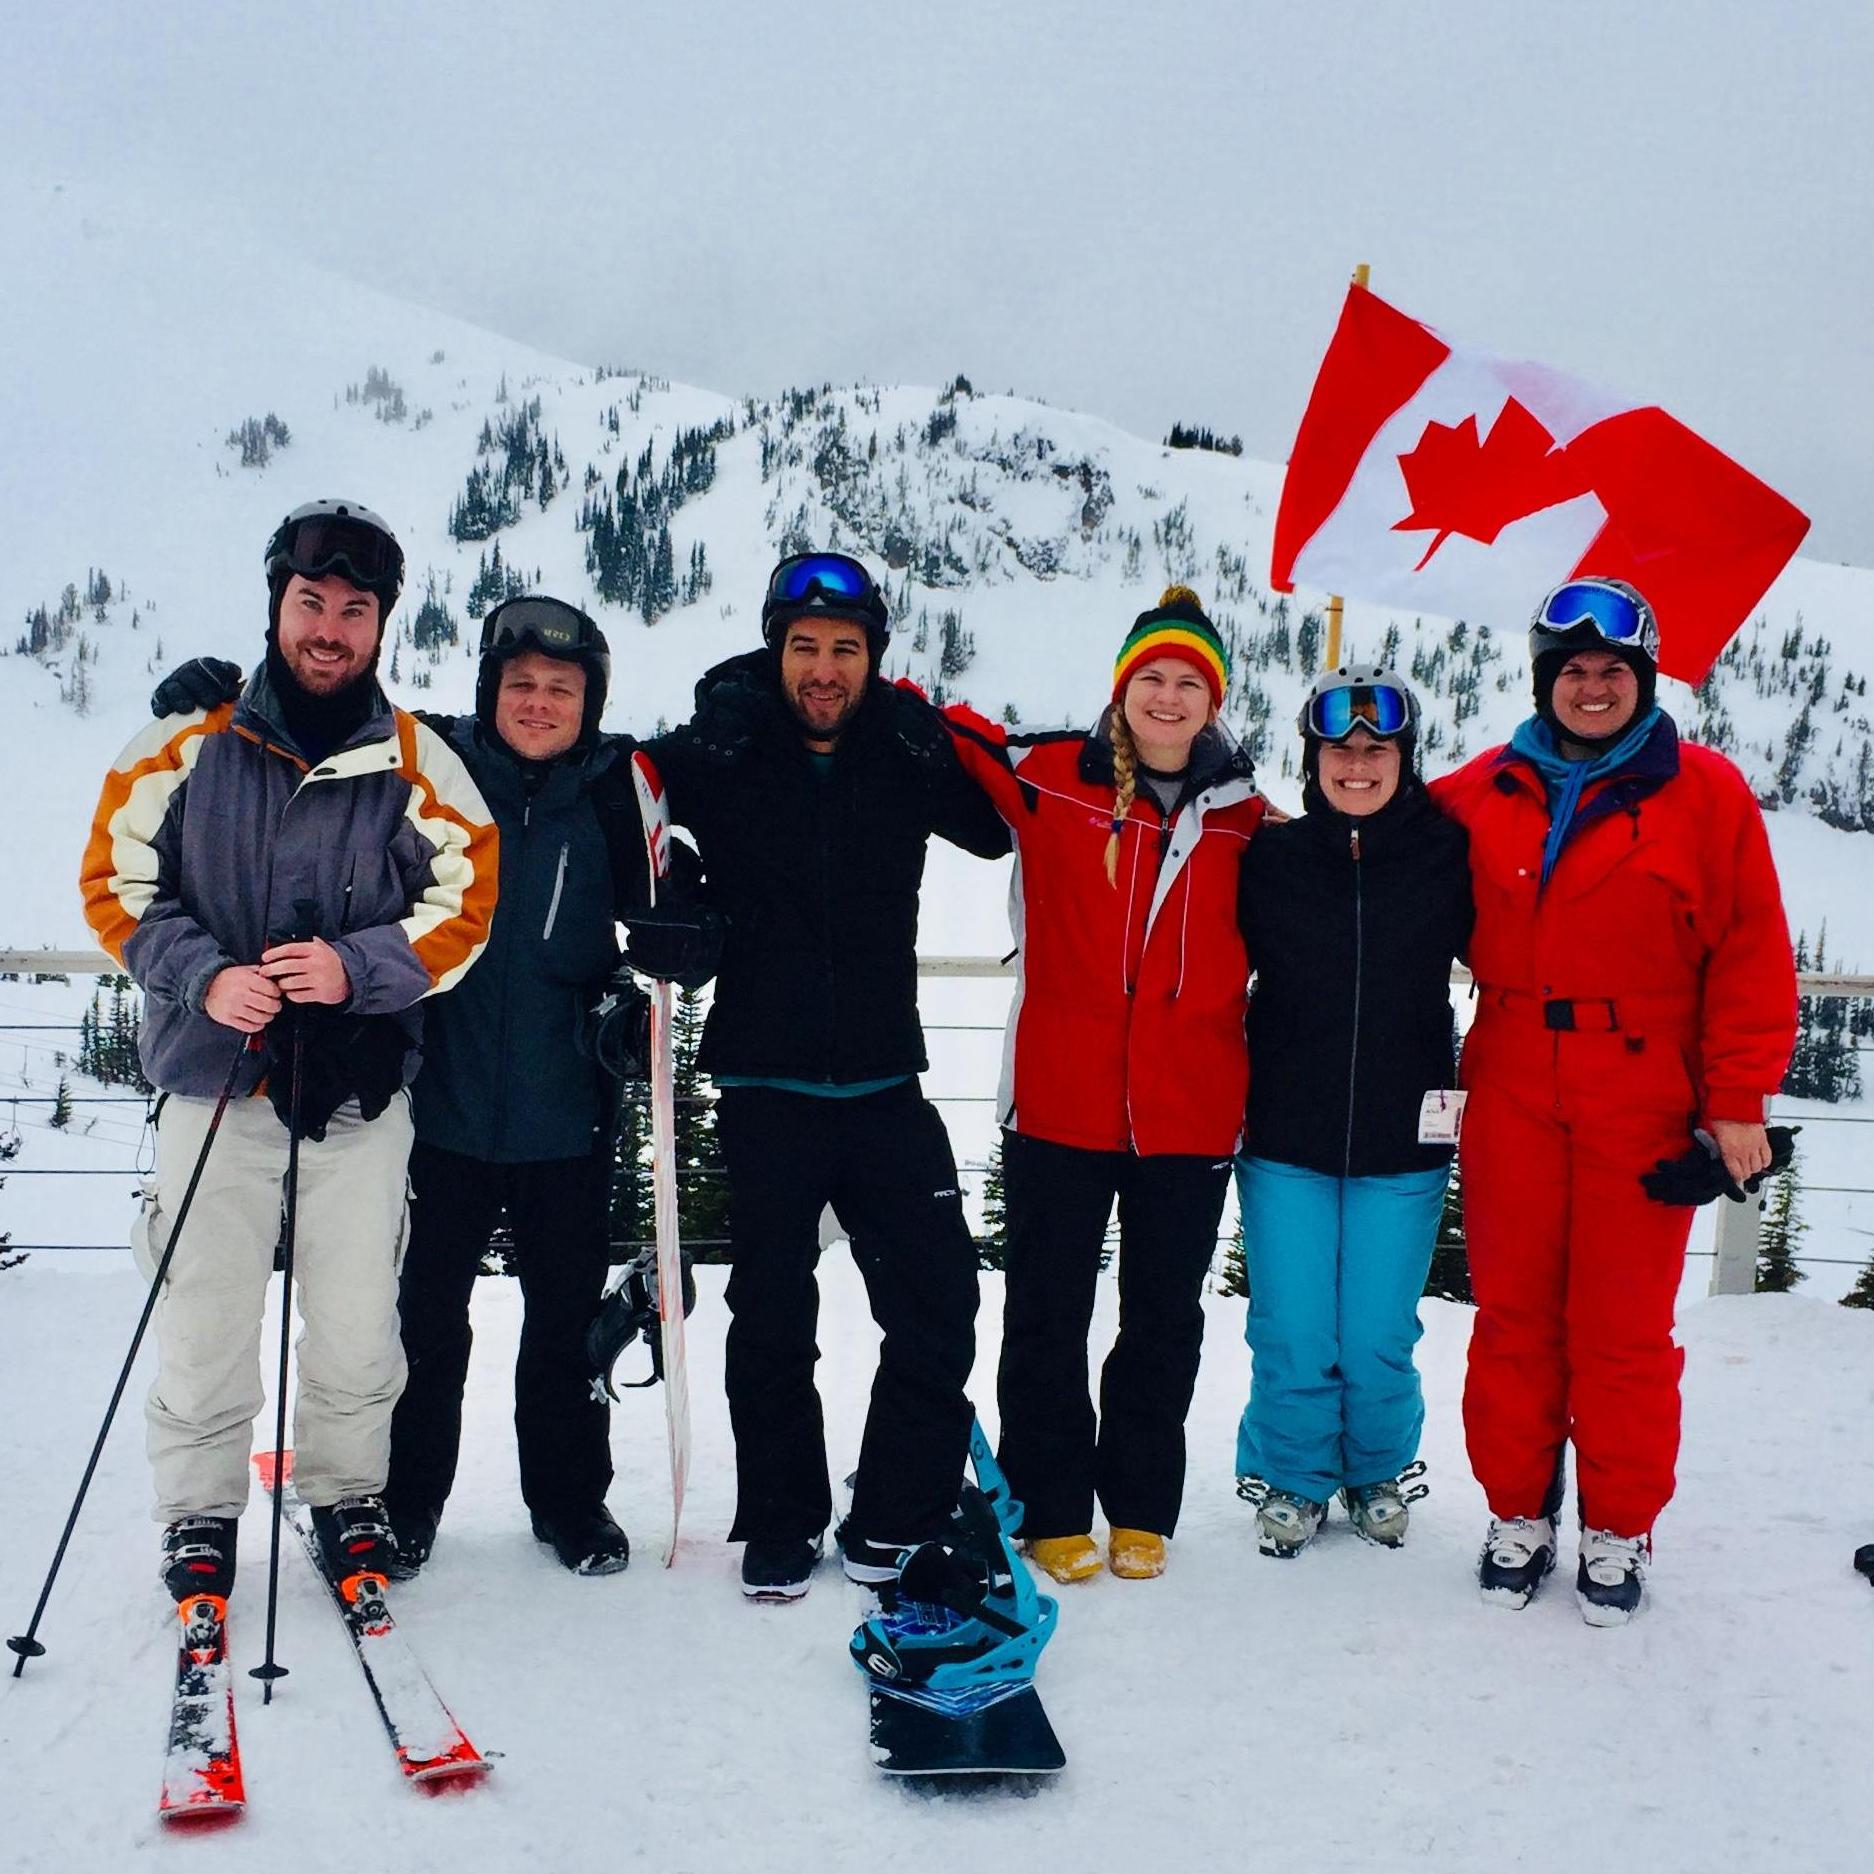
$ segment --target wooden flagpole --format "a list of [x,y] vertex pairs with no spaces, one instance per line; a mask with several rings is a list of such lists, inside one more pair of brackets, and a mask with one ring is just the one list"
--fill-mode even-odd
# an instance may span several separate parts
[[[1326,609],[1326,624],[1327,632],[1324,663],[1324,669],[1332,670],[1341,663],[1341,647],[1343,600],[1340,594],[1329,596]],[[1358,263],[1352,274],[1353,284],[1363,288],[1368,287],[1370,270],[1368,263]]]

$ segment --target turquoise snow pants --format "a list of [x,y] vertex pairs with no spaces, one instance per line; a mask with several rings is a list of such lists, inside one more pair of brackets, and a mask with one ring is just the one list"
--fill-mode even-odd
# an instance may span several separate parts
[[1386,1176],[1343,1178],[1243,1155],[1236,1162],[1250,1292],[1246,1337],[1252,1353],[1252,1391],[1239,1425],[1236,1471],[1312,1500],[1326,1502],[1341,1485],[1361,1485],[1396,1476],[1417,1454],[1425,1411],[1412,1352],[1422,1332],[1417,1309],[1429,1265],[1449,1172],[1443,1169]]

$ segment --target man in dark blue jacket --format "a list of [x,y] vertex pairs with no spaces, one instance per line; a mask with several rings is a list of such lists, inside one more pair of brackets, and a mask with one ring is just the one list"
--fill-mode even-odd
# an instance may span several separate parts
[[[536,1534],[575,1573],[608,1574],[627,1566],[629,1541],[604,1504],[611,1479],[608,1408],[592,1392],[584,1345],[610,1263],[609,1208],[614,1090],[590,1043],[590,1013],[617,967],[616,920],[638,919],[625,959],[647,973],[700,982],[713,971],[712,943],[702,927],[646,926],[646,857],[626,738],[599,734],[611,667],[605,638],[588,615],[554,598],[509,599],[485,619],[474,715],[424,718],[476,780],[502,838],[500,901],[472,997],[435,1000],[414,1095],[411,1232],[398,1300],[409,1376],[392,1421],[387,1503],[399,1551],[390,1571],[408,1577],[426,1561],[455,1478],[471,1340],[470,1296],[494,1227],[505,1210],[524,1307],[515,1377],[515,1421],[522,1492]],[[613,1015],[622,1028],[642,1024],[642,996]]]

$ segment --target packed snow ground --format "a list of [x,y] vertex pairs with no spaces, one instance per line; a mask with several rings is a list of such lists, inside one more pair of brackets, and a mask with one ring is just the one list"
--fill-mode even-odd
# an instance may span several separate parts
[[[461,1479],[430,1568],[396,1596],[402,1622],[471,1735],[502,1759],[483,1788],[431,1799],[401,1785],[339,1627],[298,1554],[284,1556],[278,1654],[292,1672],[266,1709],[245,1670],[261,1658],[266,1521],[250,1507],[233,1615],[249,1814],[224,1834],[171,1839],[154,1820],[173,1626],[158,1585],[134,1384],[41,1631],[49,1653],[0,1689],[5,1865],[21,1874],[113,1874],[134,1853],[156,1867],[416,1870],[643,1865],[682,1874],[823,1869],[1356,1867],[1503,1870],[1781,1868],[1819,1874],[1865,1869],[1874,1823],[1865,1716],[1874,1663],[1874,1597],[1847,1565],[1856,1543],[1874,1538],[1874,1317],[1796,1296],[1693,1302],[1684,1311],[1687,1416],[1680,1495],[1661,1523],[1652,1601],[1627,1631],[1594,1632],[1579,1620],[1564,1572],[1521,1616],[1481,1606],[1470,1577],[1485,1510],[1464,1461],[1457,1405],[1470,1311],[1425,1305],[1431,1495],[1399,1555],[1358,1544],[1339,1517],[1295,1564],[1260,1558],[1231,1479],[1233,1432],[1247,1377],[1241,1302],[1212,1297],[1184,1517],[1163,1580],[1071,1588],[1038,1681],[1070,1760],[1064,1776],[1034,1791],[919,1791],[888,1783],[868,1765],[864,1690],[843,1649],[867,1601],[827,1564],[802,1605],[745,1606],[735,1583],[729,1433],[720,1391],[723,1271],[705,1269],[690,1338],[696,1442],[690,1501],[674,1568],[657,1566],[666,1511],[661,1402],[636,1393],[614,1412],[615,1506],[638,1546],[623,1577],[575,1580],[530,1538],[518,1496],[508,1414],[517,1285],[481,1283]],[[0,1277],[0,1489],[10,1537],[0,1548],[0,1620],[23,1627],[142,1293],[130,1271],[35,1260]],[[822,1375],[835,1469],[852,1462],[876,1340],[849,1257],[836,1248],[823,1261]],[[1000,1285],[986,1276],[975,1392],[991,1422]],[[1095,1345],[1110,1336],[1116,1287],[1103,1282]]]

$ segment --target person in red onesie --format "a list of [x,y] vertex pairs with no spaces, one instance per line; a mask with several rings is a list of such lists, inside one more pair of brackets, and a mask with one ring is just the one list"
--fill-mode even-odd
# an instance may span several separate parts
[[[1019,965],[999,1100],[1007,1226],[1004,1327],[998,1374],[999,1458],[1024,1509],[1022,1535],[1035,1562],[1059,1582],[1085,1579],[1103,1566],[1091,1532],[1096,1494],[1111,1526],[1106,1562],[1122,1578],[1157,1577],[1179,1514],[1185,1467],[1184,1423],[1199,1365],[1203,1331],[1202,1291],[1242,1130],[1249,1072],[1244,1028],[1249,964],[1236,912],[1241,857],[1264,811],[1248,755],[1216,718],[1229,681],[1225,646],[1191,589],[1175,585],[1135,621],[1117,655],[1111,703],[1093,730],[1012,735],[964,707],[944,711],[961,762],[1011,826],[1017,855],[1010,905]],[[1098,1420],[1088,1392],[1088,1336],[1107,1227],[1118,1203],[1120,1332],[1102,1370]]]
[[1623,1624],[1640,1605],[1654,1522],[1674,1491],[1683,1357],[1672,1332],[1692,1210],[1649,1199],[1639,1179],[1705,1129],[1739,1184],[1770,1166],[1764,1111],[1786,1070],[1796,1027],[1796,984],[1788,930],[1763,819],[1746,779],[1722,754],[1684,742],[1656,700],[1658,625],[1643,595],[1620,580],[1579,577],[1554,590],[1538,609],[1529,635],[1536,711],[1511,738],[1434,785],[1434,797],[1469,831],[1476,918],[1471,950],[1477,1014],[1461,1058],[1467,1102],[1460,1143],[1466,1233],[1477,1305],[1463,1408],[1469,1454],[1493,1515],[1478,1570],[1487,1603],[1524,1607],[1554,1565],[1565,1446],[1574,1443],[1581,1528],[1576,1593],[1591,1625]]

